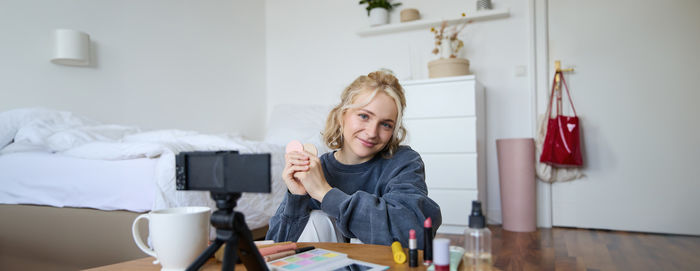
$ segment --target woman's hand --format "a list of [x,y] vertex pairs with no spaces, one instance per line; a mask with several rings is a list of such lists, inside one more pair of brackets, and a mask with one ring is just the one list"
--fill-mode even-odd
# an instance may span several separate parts
[[303,153],[296,151],[285,154],[285,167],[282,174],[283,179],[290,193],[297,195],[306,195],[307,191],[302,183],[298,179],[293,176],[296,174],[305,172],[309,170],[309,156],[305,153]]
[[293,177],[301,181],[306,192],[313,198],[321,202],[326,193],[332,189],[325,178],[321,162],[319,158],[315,156],[312,156],[307,153],[308,163],[307,170],[302,171],[298,171],[293,173]]

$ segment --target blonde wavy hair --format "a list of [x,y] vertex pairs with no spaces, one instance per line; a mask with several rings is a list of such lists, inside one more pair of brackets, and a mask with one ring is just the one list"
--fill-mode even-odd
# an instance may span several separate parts
[[[332,109],[328,116],[323,134],[323,138],[326,145],[332,149],[340,149],[344,146],[343,129],[343,115],[348,109],[355,108],[360,108],[369,104],[379,91],[382,91],[394,100],[397,108],[397,116],[392,137],[384,148],[380,152],[384,158],[390,158],[397,150],[401,142],[405,139],[406,131],[402,121],[403,112],[406,105],[404,91],[397,78],[389,73],[381,71],[375,71],[367,75],[360,76],[344,89],[341,95],[341,102]],[[372,91],[371,94],[365,103],[361,104],[353,104],[359,95]]]

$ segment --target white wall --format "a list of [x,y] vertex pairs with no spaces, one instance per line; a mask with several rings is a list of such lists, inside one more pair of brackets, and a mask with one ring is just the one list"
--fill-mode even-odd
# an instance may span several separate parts
[[[697,66],[700,61],[700,36],[697,30],[700,25],[700,1],[668,1],[662,8],[652,1],[609,1],[602,10],[594,1],[548,1],[549,63],[559,59],[567,67],[574,67],[575,71],[566,75],[577,114],[581,117],[582,140],[585,178],[572,182],[552,184],[552,217],[554,226],[559,226],[700,235],[700,198],[696,195],[700,188],[700,179],[694,169],[700,155],[700,126],[698,120],[700,109],[696,104],[700,99],[698,70]],[[545,111],[547,106],[541,106],[539,112]],[[570,109],[566,100],[564,108]]]
[[[3,0],[0,5],[0,110],[29,106],[40,106],[71,111],[103,122],[138,126],[145,129],[173,128],[198,130],[204,132],[228,132],[241,131],[247,136],[258,138],[263,135],[265,111],[265,90],[264,1],[187,0]],[[52,48],[51,32],[57,28],[69,28],[87,32],[91,36],[95,63],[89,67],[72,67],[49,63]]]
[[[382,68],[392,69],[400,80],[427,79],[427,62],[435,58],[431,53],[433,37],[428,29],[364,37],[358,36],[356,31],[367,26],[366,10],[357,1],[299,0],[267,0],[266,5],[267,103],[268,111],[277,103],[308,103],[329,104],[338,102],[340,91],[358,76]],[[527,76],[515,77],[515,66],[526,66],[530,63],[528,1],[504,0],[494,1],[494,8],[510,8],[509,18],[477,22],[468,26],[460,35],[466,44],[466,56],[471,62],[471,69],[486,89],[487,131],[487,194],[488,214],[493,222],[500,222],[500,203],[495,138],[532,137],[532,106],[530,82]],[[475,1],[440,0],[434,1],[404,0],[403,5],[390,14],[392,23],[399,23],[399,11],[403,8],[413,7],[420,10],[424,19],[456,18],[463,12],[475,12]]]
[[[289,103],[331,104],[337,101],[340,91],[356,77],[380,68],[390,68],[402,80],[427,79],[427,62],[435,58],[432,54],[432,35],[428,29],[365,37],[356,34],[357,30],[367,26],[366,10],[355,1],[334,0],[200,1],[168,0],[139,1],[95,0],[76,1],[60,0],[6,0],[0,3],[0,60],[0,110],[28,106],[43,106],[72,111],[104,122],[139,126],[145,129],[174,128],[199,130],[205,132],[242,132],[251,138],[262,138],[266,116],[274,104]],[[500,222],[500,209],[495,138],[532,137],[531,87],[527,76],[514,76],[516,66],[526,66],[530,63],[528,1],[496,0],[493,7],[510,9],[510,17],[473,23],[460,35],[466,43],[466,56],[471,62],[471,69],[486,89],[487,139],[488,212],[491,219]],[[50,63],[51,31],[56,28],[72,28],[90,33],[95,48],[96,64],[86,68],[61,66]],[[475,1],[441,0],[431,1],[405,0],[391,15],[391,22],[397,24],[400,8],[417,7],[424,18],[452,18],[475,11]]]

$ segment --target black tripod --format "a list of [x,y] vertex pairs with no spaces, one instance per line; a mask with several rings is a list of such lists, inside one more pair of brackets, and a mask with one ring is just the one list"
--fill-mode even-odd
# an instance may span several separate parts
[[[242,213],[233,211],[237,204],[237,200],[241,197],[241,193],[219,193],[211,192],[211,197],[215,202],[218,210],[213,213],[210,220],[211,224],[216,230],[216,239],[187,269],[187,271],[196,271],[226,242],[223,261],[222,271],[233,271],[239,255],[247,270],[251,271],[264,270],[268,270],[267,265],[254,244],[252,235],[245,221]],[[240,255],[236,254],[238,249]]]

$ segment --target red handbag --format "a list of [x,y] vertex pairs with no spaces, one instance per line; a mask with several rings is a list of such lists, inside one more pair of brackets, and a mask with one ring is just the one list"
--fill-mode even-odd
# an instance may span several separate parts
[[[580,124],[568,88],[561,71],[557,71],[555,75],[555,80],[553,84],[546,115],[548,119],[547,129],[540,158],[540,162],[549,164],[555,167],[579,167],[583,165],[580,140]],[[561,91],[557,91],[557,113],[555,117],[551,119],[552,103],[555,95],[556,79],[558,75],[566,90],[574,116],[564,116],[561,112]]]

